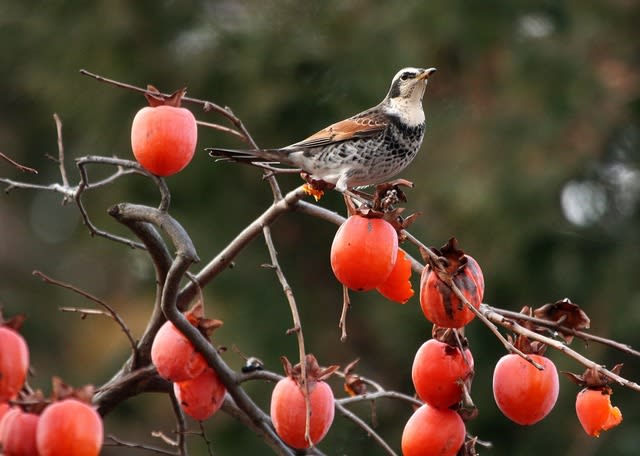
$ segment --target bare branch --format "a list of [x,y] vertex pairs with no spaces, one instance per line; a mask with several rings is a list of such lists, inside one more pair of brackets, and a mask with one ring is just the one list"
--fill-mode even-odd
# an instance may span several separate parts
[[362,429],[364,430],[367,435],[373,438],[376,443],[381,447],[382,447],[386,454],[392,456],[397,456],[397,454],[381,436],[370,426],[360,418],[342,405],[336,402],[336,409],[344,416],[353,422]]
[[148,321],[145,329],[138,342],[137,357],[129,359],[125,365],[127,371],[147,365],[151,362],[150,353],[151,348],[155,335],[159,329],[166,320],[160,306],[160,298],[166,276],[173,260],[165,243],[153,224],[146,222],[137,221],[127,217],[121,218],[115,217],[118,221],[129,228],[143,243],[154,265],[155,273],[156,296],[152,313]]
[[310,435],[311,405],[308,381],[306,369],[306,355],[302,327],[296,302],[291,288],[278,261],[277,254],[269,226],[263,226],[263,233],[270,256],[271,266],[273,267],[280,282],[284,293],[288,301],[293,321],[293,331],[296,335],[298,346],[299,358],[301,369],[301,383],[305,404],[305,441],[313,445]]
[[[159,93],[140,87],[134,85],[121,82],[95,74],[84,69],[80,69],[79,72],[83,75],[91,77],[99,81],[121,88],[144,94],[158,95],[169,98],[170,94],[164,93]],[[229,110],[209,101],[197,99],[184,96],[181,100],[201,105],[207,112],[212,110],[221,114],[227,118],[229,115]]]
[[207,448],[207,452],[209,456],[214,456],[213,450],[212,447],[212,443],[207,436],[204,426],[202,421],[199,421],[200,434],[205,443]]
[[419,406],[423,405],[423,402],[416,398],[396,391],[381,390],[376,392],[366,393],[360,395],[352,396],[336,399],[337,404],[345,405],[374,400],[382,398],[397,399],[406,402],[411,405],[415,406]]
[[350,304],[349,289],[344,285],[342,285],[342,291],[343,301],[341,313],[339,321],[339,325],[338,325],[341,330],[341,336],[340,338],[341,342],[345,342],[347,338],[347,327],[346,320],[349,308],[350,308]]
[[8,185],[3,192],[8,193],[15,189],[22,189],[44,191],[51,191],[62,194],[64,198],[73,198],[75,194],[75,188],[71,187],[65,187],[58,183],[49,184],[49,185],[34,184],[16,181],[5,178],[0,178],[0,182]]
[[[100,312],[100,314],[108,316],[115,321],[126,336],[132,349],[132,354],[135,358],[136,348],[136,342],[132,335],[130,330],[124,321],[116,311],[110,305],[87,292],[72,285],[52,278],[37,270],[35,270],[31,273],[42,280],[46,283],[70,290],[94,302],[104,308],[107,312]],[[95,313],[88,310],[83,311],[83,313],[88,314],[93,314]]]
[[[145,170],[136,162],[122,159],[96,156],[86,156],[75,160],[80,173],[81,180],[74,194],[74,199],[80,211],[84,223],[87,227],[91,235],[98,235],[117,242],[123,243],[133,248],[145,249],[143,245],[126,238],[98,229],[91,221],[85,208],[82,202],[82,195],[84,191],[91,188],[91,184],[88,177],[87,165],[92,164],[106,164],[118,167],[118,170],[123,169],[129,169],[136,173],[149,177],[155,182],[160,192],[161,198],[159,209],[165,211],[167,210],[170,202],[170,193],[164,180],[152,174]],[[116,174],[123,175],[120,171]]]
[[585,341],[591,341],[614,348],[620,351],[633,356],[640,357],[640,351],[635,350],[631,346],[606,338],[583,331],[578,330],[565,326],[560,323],[535,317],[517,312],[493,307],[495,312],[508,318],[531,322],[537,325],[548,327],[564,334],[569,334]]
[[185,417],[179,402],[172,389],[170,396],[172,407],[176,420],[176,444],[179,456],[188,456],[187,444],[185,436],[186,430],[187,429]]
[[57,160],[63,185],[66,187],[69,187],[69,182],[64,162],[65,158],[64,153],[64,147],[62,135],[62,123],[60,118],[58,114],[54,112],[53,116],[56,126],[57,135],[58,153],[58,160]]
[[196,123],[203,126],[225,133],[229,134],[245,142],[248,142],[247,138],[243,134],[232,128],[221,125],[214,123],[197,120]]
[[33,168],[28,167],[24,165],[20,164],[1,152],[0,153],[0,159],[2,159],[6,161],[15,167],[19,170],[23,172],[28,172],[34,174],[38,174],[38,171]]
[[131,448],[144,450],[156,454],[160,454],[170,456],[178,456],[178,453],[173,451],[167,450],[157,447],[133,442],[124,441],[111,434],[105,435],[105,441],[103,446],[107,446],[120,447]]
[[92,400],[94,404],[98,407],[98,412],[103,416],[110,412],[115,406],[129,398],[133,397],[145,392],[156,392],[169,393],[172,387],[171,383],[159,376],[153,365],[149,365],[130,372],[122,372],[97,389]]

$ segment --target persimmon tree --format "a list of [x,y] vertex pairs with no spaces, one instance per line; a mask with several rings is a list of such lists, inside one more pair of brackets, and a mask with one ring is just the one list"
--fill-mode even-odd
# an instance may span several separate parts
[[[86,316],[99,315],[110,318],[121,328],[131,347],[131,354],[107,382],[94,388],[73,389],[56,380],[52,397],[33,390],[25,380],[28,355],[17,334],[22,318],[5,321],[0,329],[0,416],[0,441],[7,455],[13,452],[7,430],[25,420],[39,445],[56,433],[54,425],[67,417],[60,411],[71,406],[91,416],[90,404],[104,417],[127,400],[146,393],[164,393],[172,403],[175,416],[175,433],[153,446],[125,441],[106,430],[103,445],[133,447],[162,454],[189,455],[189,438],[204,438],[212,452],[215,447],[202,432],[190,432],[191,420],[204,420],[216,413],[226,413],[263,440],[277,455],[324,454],[321,441],[333,422],[334,413],[349,419],[379,445],[382,454],[475,455],[481,446],[501,445],[471,434],[473,419],[479,415],[471,397],[474,365],[496,365],[493,394],[506,416],[521,424],[530,424],[543,418],[556,403],[558,382],[555,366],[543,356],[546,349],[555,350],[584,366],[586,373],[566,375],[585,389],[578,396],[578,417],[588,434],[596,435],[621,423],[624,404],[614,409],[609,398],[612,388],[623,387],[640,392],[640,385],[621,375],[620,366],[609,368],[569,347],[574,339],[607,345],[637,358],[640,353],[625,344],[589,333],[589,318],[579,306],[567,299],[515,312],[482,301],[485,285],[481,266],[460,248],[464,240],[451,239],[442,249],[430,248],[409,231],[416,216],[404,216],[402,205],[409,205],[404,189],[412,183],[400,180],[380,185],[372,195],[345,196],[348,219],[308,199],[330,189],[314,182],[283,192],[278,177],[285,171],[274,164],[257,163],[274,201],[215,255],[201,259],[189,233],[171,213],[171,190],[162,176],[185,169],[192,157],[197,132],[192,125],[192,114],[179,104],[190,106],[198,117],[213,116],[215,121],[196,120],[200,128],[211,128],[258,148],[247,129],[230,109],[209,101],[186,97],[184,90],[169,95],[149,86],[146,90],[81,70],[83,74],[109,85],[146,95],[152,107],[140,111],[131,131],[134,152],[139,161],[102,155],[76,157],[77,183],[69,177],[62,146],[61,120],[55,115],[58,134],[60,182],[43,185],[2,177],[6,192],[28,190],[58,193],[64,201],[75,204],[90,235],[146,252],[155,269],[155,298],[144,333],[134,336],[116,309],[76,284],[66,283],[35,270],[34,275],[52,286],[62,287],[89,299],[96,307],[68,309]],[[276,219],[288,213],[339,226],[330,255],[331,266],[343,288],[343,308],[339,320],[342,342],[348,343],[349,290],[377,289],[388,298],[404,304],[414,294],[409,281],[411,272],[422,275],[421,289],[417,295],[427,318],[433,322],[433,340],[419,349],[413,367],[413,379],[417,392],[388,390],[374,379],[358,375],[356,361],[341,367],[329,359],[316,359],[304,338],[304,328],[298,312],[296,297],[279,262],[271,227]],[[204,315],[217,313],[206,304],[202,290],[217,279],[249,243],[262,237],[270,255],[269,261],[289,306],[293,325],[283,337],[295,338],[298,358],[292,362],[283,359],[284,373],[269,370],[253,355],[239,372],[231,368],[225,359],[225,349],[211,342],[223,322]],[[133,174],[144,176],[158,190],[157,207],[116,201],[107,213],[131,232],[130,238],[95,225],[83,197],[89,192],[108,192],[110,185]],[[369,416],[359,416],[348,407],[358,402],[380,405],[380,398],[402,402],[416,411],[407,424],[401,442],[385,438],[385,429],[375,429]],[[473,344],[465,338],[464,327],[472,320],[481,322],[499,341],[506,351],[503,361],[473,358]],[[260,407],[244,386],[252,381],[273,381],[274,391],[270,410]],[[1,153],[4,163],[24,173],[37,172]],[[325,380],[331,376],[342,378],[344,392],[332,390]],[[92,179],[89,171],[93,166],[112,170],[105,178]],[[534,418],[526,407],[530,403],[545,406]],[[436,440],[421,431],[424,427],[440,429]],[[40,422],[35,432],[33,414],[47,419],[48,429]],[[82,444],[95,448],[95,441],[85,436]],[[93,437],[102,435],[102,429],[94,423]],[[173,115],[186,126],[174,129]],[[176,144],[170,134],[182,135]],[[28,419],[17,419],[20,413],[29,414]]]

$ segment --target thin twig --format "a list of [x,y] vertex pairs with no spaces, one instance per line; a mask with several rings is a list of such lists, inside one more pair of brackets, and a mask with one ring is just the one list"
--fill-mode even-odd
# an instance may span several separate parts
[[539,318],[513,311],[493,307],[494,311],[508,318],[529,322],[556,330],[558,332],[571,335],[585,341],[591,341],[614,348],[620,351],[633,356],[640,357],[640,351],[635,350],[629,345],[583,331],[578,330],[565,326],[560,323],[549,320]]
[[179,402],[172,390],[170,397],[172,407],[176,421],[176,444],[179,456],[187,456],[188,454],[187,443],[185,434],[187,427],[185,417]]
[[125,441],[118,438],[111,434],[105,436],[104,446],[113,446],[130,448],[139,449],[145,450],[153,453],[171,456],[178,456],[178,453],[168,450],[153,446],[132,442]]
[[293,328],[292,332],[296,334],[301,371],[301,385],[305,402],[305,441],[313,446],[310,434],[311,407],[310,396],[306,367],[306,356],[303,332],[298,310],[293,292],[278,261],[277,254],[269,226],[263,226],[263,233],[270,257],[271,264],[281,285],[288,302],[292,316],[293,324]]
[[[124,321],[116,311],[110,305],[87,292],[72,285],[52,278],[37,270],[35,270],[31,273],[42,280],[46,283],[61,287],[74,292],[94,302],[102,307],[106,310],[106,313],[102,313],[115,321],[124,333],[129,341],[132,351],[133,356],[135,356],[136,350],[136,342],[132,335],[130,330]],[[92,312],[83,312],[88,314]]]
[[411,405],[415,406],[419,406],[423,405],[423,402],[416,398],[396,391],[386,390],[371,392],[358,395],[341,398],[335,400],[337,404],[345,405],[362,402],[376,400],[382,398],[397,399],[406,402]]
[[[412,234],[405,230],[402,230],[400,234],[404,236],[407,240],[417,246],[422,251],[428,254],[429,258],[433,261],[437,261],[439,257],[432,249],[428,247],[418,239]],[[419,270],[416,272],[421,272],[423,267],[419,262],[418,265],[412,264],[414,270],[416,270],[416,266]]]
[[[99,81],[118,87],[144,94],[157,95],[164,97],[170,96],[170,94],[164,93],[160,93],[130,84],[125,83],[101,76],[80,68],[79,72],[83,75],[91,77]],[[205,110],[209,111],[213,110],[225,116],[228,116],[228,111],[223,107],[209,101],[188,97],[182,97],[182,101],[189,102],[201,105]]]
[[397,456],[397,454],[381,436],[370,426],[360,418],[341,404],[336,402],[336,408],[338,411],[340,413],[358,426],[365,431],[365,433],[369,436],[384,450],[387,455],[393,456]]
[[132,248],[145,249],[144,245],[127,238],[122,237],[97,228],[90,219],[87,211],[82,201],[82,195],[87,189],[95,188],[97,184],[92,185],[89,179],[88,174],[87,166],[91,164],[104,164],[114,166],[118,169],[115,174],[111,177],[112,179],[125,173],[121,170],[128,169],[133,173],[141,174],[152,179],[160,192],[161,198],[159,209],[167,211],[170,201],[170,194],[165,181],[161,178],[157,177],[143,169],[137,162],[116,158],[93,156],[85,156],[76,160],[76,164],[80,173],[81,180],[74,193],[74,199],[82,217],[83,222],[92,236],[98,235],[107,239],[125,244]]
[[232,128],[221,125],[214,123],[197,120],[196,123],[199,125],[207,127],[225,133],[229,134],[245,142],[249,142],[243,134]]
[[198,424],[200,429],[200,434],[205,443],[207,448],[207,452],[209,456],[214,456],[213,450],[212,447],[212,443],[209,439],[206,433],[203,422],[198,420]]
[[0,159],[2,159],[6,161],[15,167],[19,170],[23,172],[28,172],[34,174],[38,174],[38,171],[33,168],[23,165],[17,162],[6,155],[4,153],[0,152]]
[[341,313],[339,323],[339,327],[341,330],[341,336],[340,338],[341,342],[345,342],[347,338],[347,325],[346,320],[348,311],[350,307],[350,301],[349,292],[348,288],[344,285],[342,285],[342,291],[343,301]]
[[65,198],[74,197],[76,189],[73,187],[66,187],[58,183],[55,183],[46,185],[26,183],[5,178],[0,178],[1,183],[7,184],[7,186],[4,190],[5,193],[9,193],[15,189],[22,189],[44,191],[52,191],[61,194]]
[[58,114],[54,112],[53,116],[56,126],[57,135],[58,155],[58,160],[57,160],[62,181],[63,186],[69,187],[69,182],[64,162],[65,159],[64,148],[62,133],[62,122]]

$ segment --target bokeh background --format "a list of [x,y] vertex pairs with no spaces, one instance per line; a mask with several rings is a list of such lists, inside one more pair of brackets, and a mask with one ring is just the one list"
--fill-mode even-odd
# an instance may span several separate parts
[[[640,187],[640,3],[632,0],[530,1],[516,0],[405,2],[350,0],[300,1],[80,1],[20,2],[0,1],[0,151],[40,171],[31,177],[0,161],[0,175],[42,184],[60,182],[57,164],[48,157],[57,155],[54,113],[61,115],[69,179],[79,180],[72,159],[89,154],[130,158],[129,129],[134,113],[145,104],[142,96],[102,84],[78,74],[80,68],[138,85],[153,84],[167,92],[188,85],[189,95],[232,107],[261,146],[282,146],[303,138],[330,123],[375,104],[385,95],[392,75],[403,66],[437,66],[424,101],[429,127],[421,154],[402,176],[417,183],[409,193],[408,210],[422,212],[412,231],[428,245],[440,246],[454,235],[483,267],[487,285],[485,302],[513,310],[570,297],[589,313],[594,332],[640,347],[640,232],[638,228]],[[152,268],[145,254],[100,238],[90,238],[73,205],[62,206],[59,194],[18,190],[0,197],[0,302],[8,315],[23,311],[29,316],[24,331],[32,350],[33,385],[49,392],[49,378],[56,373],[75,385],[104,383],[129,354],[126,339],[111,321],[58,312],[59,306],[91,306],[75,294],[44,284],[30,274],[35,269],[79,286],[111,303],[139,336],[151,311],[154,287]],[[347,343],[340,343],[337,326],[342,293],[330,270],[328,254],[335,227],[300,214],[287,214],[272,226],[280,260],[298,300],[308,348],[323,363],[345,364],[359,356],[359,372],[389,388],[411,393],[410,368],[415,351],[431,332],[415,298],[402,307],[372,293],[354,294]],[[525,429],[506,420],[495,407],[490,386],[493,366],[504,350],[481,324],[474,321],[468,330],[477,370],[472,394],[481,414],[467,428],[495,446],[484,455],[636,455],[640,444],[640,411],[637,394],[615,387],[614,402],[622,406],[624,424],[594,440],[583,433],[573,411],[577,387],[562,378],[560,400],[547,420]],[[173,196],[171,212],[189,231],[205,263],[270,204],[270,192],[257,169],[211,162],[203,147],[241,145],[222,134],[201,128],[197,154],[187,170],[167,180]],[[225,320],[214,341],[262,358],[268,368],[278,371],[280,354],[296,359],[296,341],[284,332],[292,325],[287,304],[273,272],[259,266],[269,261],[265,244],[258,238],[237,259],[236,263],[205,290],[208,315]],[[150,431],[172,432],[172,411],[167,397],[150,395],[125,402],[106,418],[106,431],[135,442],[158,443]],[[127,233],[105,214],[110,205],[123,201],[157,204],[157,193],[150,181],[130,176],[85,198],[92,218],[100,227],[119,234]],[[233,420],[219,413],[205,425],[216,455],[269,454],[268,447]],[[384,454],[360,430],[339,415],[321,448],[331,456]],[[399,451],[400,432],[411,411],[403,403],[377,402],[377,430]],[[575,341],[574,346],[605,365],[625,362],[624,375],[640,380],[640,362],[611,350]],[[270,384],[247,384],[247,390],[267,408]],[[583,368],[555,353],[549,354],[560,369],[581,372]],[[329,194],[318,204],[343,212],[339,194]],[[206,454],[201,439],[192,437],[192,455]],[[296,175],[280,179],[285,190],[300,184]],[[224,357],[238,369],[243,359],[231,350]],[[140,454],[137,450],[105,449],[103,455]],[[200,120],[220,120],[193,107]],[[367,418],[371,408],[365,405],[353,408]]]

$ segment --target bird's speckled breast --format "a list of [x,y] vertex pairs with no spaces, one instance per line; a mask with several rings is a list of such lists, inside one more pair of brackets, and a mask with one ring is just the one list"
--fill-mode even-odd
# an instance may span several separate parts
[[402,123],[392,120],[387,129],[377,137],[367,141],[366,147],[361,147],[356,161],[348,173],[349,186],[365,186],[380,183],[391,179],[408,166],[415,157],[422,144],[425,130],[425,124],[409,127]]

